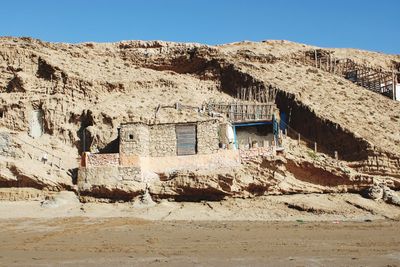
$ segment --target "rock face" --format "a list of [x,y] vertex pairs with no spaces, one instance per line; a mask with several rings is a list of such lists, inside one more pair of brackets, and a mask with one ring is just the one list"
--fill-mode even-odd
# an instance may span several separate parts
[[372,186],[366,190],[366,197],[375,200],[379,200],[381,199],[386,202],[393,205],[400,206],[400,198],[398,194],[393,190],[383,183],[379,184],[376,184]]
[[44,208],[61,208],[66,205],[79,205],[79,201],[77,197],[73,192],[66,191],[62,191],[46,198],[40,205]]
[[400,198],[398,194],[394,191],[387,187],[385,187],[384,190],[383,200],[388,203],[391,204],[395,205],[400,206]]
[[366,196],[371,199],[376,200],[382,199],[384,195],[384,191],[382,187],[380,186],[374,185],[376,186],[373,186],[368,189],[367,188]]
[[[316,142],[331,158],[337,150],[343,167],[324,161],[319,162],[302,154],[296,153],[284,163],[259,161],[244,166],[237,174],[211,173],[178,174],[172,181],[156,183],[150,187],[150,194],[174,198],[206,195],[217,199],[228,196],[250,196],[271,193],[359,191],[372,184],[375,176],[386,180],[391,188],[399,189],[400,165],[400,130],[399,103],[364,89],[338,76],[315,69],[294,60],[296,55],[315,47],[283,41],[269,41],[258,43],[245,42],[216,46],[155,41],[130,41],[114,43],[53,44],[30,38],[4,38],[0,42],[0,187],[26,186],[46,190],[74,189],[81,152],[94,149],[107,154],[118,150],[118,128],[121,123],[136,121],[148,122],[153,119],[157,106],[170,106],[176,103],[197,107],[208,101],[232,101],[238,94],[238,89],[257,88],[262,91],[272,86],[277,89],[276,106],[287,115],[290,126],[304,137]],[[400,56],[394,56],[349,50],[335,49],[338,58],[346,56],[358,62],[367,61],[376,67],[388,70],[400,62]],[[143,193],[143,187],[118,188],[105,184],[104,186],[83,190],[90,195],[115,198],[121,195],[128,199]],[[32,129],[32,116],[39,113],[37,120],[42,131]],[[158,113],[158,120],[169,118],[170,114]],[[50,159],[45,164],[39,160],[45,155]],[[35,132],[34,138],[26,135]],[[300,146],[303,151],[309,150],[304,146]]]
[[13,150],[11,146],[11,137],[9,133],[3,132],[4,133],[0,133],[0,155],[8,157],[12,157],[13,155]]

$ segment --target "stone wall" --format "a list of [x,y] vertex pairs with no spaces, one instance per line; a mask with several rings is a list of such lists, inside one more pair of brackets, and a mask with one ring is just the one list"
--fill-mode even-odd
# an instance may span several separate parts
[[122,126],[120,130],[120,154],[128,155],[147,156],[149,155],[149,147],[150,135],[149,130],[147,125],[139,123],[134,124],[127,124]]
[[176,124],[161,124],[149,126],[150,140],[150,156],[152,157],[177,156],[177,141],[175,128]]
[[78,171],[78,177],[77,182],[80,189],[85,186],[102,185],[106,185],[111,186],[119,184],[123,180],[119,173],[119,168],[111,166],[106,166],[104,167],[90,168],[81,167]]
[[219,130],[220,126],[218,122],[216,121],[205,121],[203,122],[198,122],[197,125],[197,148],[198,154],[210,154],[215,153],[218,151],[219,147]]
[[275,154],[275,147],[271,146],[267,147],[257,147],[244,150],[240,150],[240,159],[243,161],[250,160],[259,156],[265,156],[263,157],[274,156]]
[[[131,155],[147,157],[147,156],[154,157],[176,156],[177,154],[176,124],[161,124],[149,125],[138,123],[133,124],[127,124],[122,126],[120,132],[120,149],[121,159],[125,158],[125,156],[133,156]],[[193,123],[197,125],[197,154],[208,154],[217,153],[219,146],[219,122],[216,120]]]
[[81,191],[84,187],[97,186],[118,186],[131,183],[129,182],[141,181],[141,172],[140,167],[132,167],[104,166],[102,167],[83,167],[79,168],[78,173],[78,185]]
[[111,166],[118,166],[119,164],[119,155],[118,153],[108,154],[99,154],[85,153],[84,156],[84,161],[83,165],[87,167]]

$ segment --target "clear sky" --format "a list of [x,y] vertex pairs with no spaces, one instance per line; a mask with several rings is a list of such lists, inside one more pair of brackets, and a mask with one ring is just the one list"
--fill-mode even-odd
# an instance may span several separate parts
[[219,44],[244,40],[257,41],[271,39],[282,39],[325,47],[348,47],[400,54],[400,0],[255,0],[130,0],[5,0],[1,2],[0,15],[0,36],[28,36],[54,42],[84,42],[88,41],[109,42],[124,40],[160,40]]

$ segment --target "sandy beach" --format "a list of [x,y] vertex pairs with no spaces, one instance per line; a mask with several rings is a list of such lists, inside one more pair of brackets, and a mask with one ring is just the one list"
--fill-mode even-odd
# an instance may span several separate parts
[[320,195],[316,194],[260,197],[252,199],[230,199],[218,202],[175,202],[163,201],[158,203],[138,201],[127,203],[80,203],[72,192],[62,192],[50,200],[8,201],[0,201],[0,266],[270,266],[400,266],[399,208],[387,204],[381,201],[372,201],[355,194]]
[[398,232],[400,223],[391,221],[333,222],[313,222],[301,221],[285,222],[205,221],[152,221],[130,218],[99,218],[72,217],[53,219],[12,219],[0,221],[1,236],[0,255],[1,266],[400,266],[400,236]]

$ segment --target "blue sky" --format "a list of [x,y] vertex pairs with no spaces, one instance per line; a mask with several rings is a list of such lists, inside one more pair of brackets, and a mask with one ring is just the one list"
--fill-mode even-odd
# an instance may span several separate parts
[[0,36],[30,36],[47,41],[76,43],[89,41],[106,42],[125,40],[162,40],[219,44],[244,40],[257,41],[271,39],[282,39],[326,47],[348,47],[400,54],[400,0],[290,0],[202,0],[134,0],[5,0],[0,10]]

